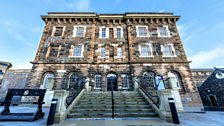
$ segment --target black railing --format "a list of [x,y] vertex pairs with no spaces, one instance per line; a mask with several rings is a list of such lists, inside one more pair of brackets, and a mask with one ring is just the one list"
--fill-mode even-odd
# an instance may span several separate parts
[[111,94],[112,108],[112,118],[114,118],[114,102],[113,89],[114,88],[113,85],[114,87],[112,80],[111,81]]
[[88,81],[79,80],[78,83],[79,83],[77,87],[75,88],[77,89],[66,89],[69,91],[69,95],[66,99],[66,103],[67,107],[72,103],[75,98],[79,95],[83,88],[84,90],[85,86],[85,85]]
[[158,107],[159,107],[160,101],[160,99],[158,95],[155,95],[150,92],[150,90],[153,91],[157,91],[157,87],[150,87],[146,86],[149,85],[145,82],[144,84],[143,80],[144,82],[143,78],[140,78],[140,83],[138,80],[139,86],[139,87],[144,93],[153,103],[154,104]]
[[160,103],[159,100],[159,96],[155,95],[153,95],[150,93],[151,92],[146,89],[148,88],[144,86],[140,84],[139,83],[139,87],[144,93],[153,103],[154,104],[155,104],[158,108]]

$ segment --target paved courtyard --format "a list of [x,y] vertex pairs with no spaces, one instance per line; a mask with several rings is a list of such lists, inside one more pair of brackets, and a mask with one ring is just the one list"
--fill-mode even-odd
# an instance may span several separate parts
[[[152,118],[148,119],[146,118],[136,119],[130,118],[128,119],[93,119],[84,120],[74,119],[67,119],[63,122],[59,124],[54,124],[54,126],[161,126],[165,125],[166,126],[171,126],[175,124],[165,122],[165,121],[156,118]],[[181,125],[186,126],[224,126],[224,122],[223,118],[224,116],[224,112],[214,112],[208,111],[205,113],[185,113],[179,114]],[[0,121],[0,126],[42,126],[46,125],[49,109],[47,108],[42,109],[45,113],[45,114],[44,118],[38,120],[33,122],[18,122]],[[33,111],[36,109],[32,107],[20,107],[22,108],[15,107],[11,107],[12,112],[24,112]],[[0,110],[2,110],[1,106]]]

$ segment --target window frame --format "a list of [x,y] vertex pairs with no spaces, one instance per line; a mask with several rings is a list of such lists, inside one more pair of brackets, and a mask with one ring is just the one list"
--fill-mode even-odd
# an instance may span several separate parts
[[[102,27],[100,27],[99,30],[99,38],[104,39],[109,38],[109,28],[108,28],[104,26]],[[105,28],[105,37],[102,37],[102,29]]]
[[[71,89],[69,88],[72,81],[74,81],[74,79],[79,79],[80,77],[78,73],[76,72],[72,72],[71,74],[70,72],[69,79],[67,89]],[[76,77],[78,78],[72,78],[72,76]],[[76,75],[78,76],[73,76]],[[78,86],[77,84],[76,87]]]
[[[161,50],[163,55],[161,56],[164,57],[177,57],[176,52],[175,54],[175,49],[172,43],[168,44],[165,44],[161,45]],[[167,45],[171,46],[172,51],[173,55],[172,56],[164,55],[165,54],[164,51],[164,46]]]
[[[100,57],[102,58],[106,58],[106,47],[101,47],[100,50]],[[102,50],[103,48],[105,52],[104,57],[102,55]]]
[[[153,55],[152,44],[150,43],[151,44],[147,44],[139,45],[139,49],[140,55],[139,57],[155,57]],[[143,56],[142,53],[142,46],[148,46],[149,48],[150,54],[152,55],[147,56]]]
[[[76,25],[78,26],[74,26],[73,32],[73,36],[71,37],[85,37],[86,30],[86,26],[80,25]],[[77,36],[77,28],[79,27],[83,27],[84,28],[83,31],[83,36]]]
[[[137,37],[150,37],[149,33],[148,26],[143,25],[139,25],[137,26],[136,27]],[[139,28],[141,27],[145,27],[146,29],[146,36],[139,36]]]
[[[78,57],[82,58],[84,53],[84,45],[74,45],[76,46],[72,45],[71,44],[70,55],[69,57],[72,58],[77,58],[75,57],[79,58]],[[76,56],[74,55],[75,51],[75,47],[77,46],[81,46],[81,55],[80,56]]]
[[[121,39],[119,38],[123,38],[123,27],[119,26],[115,28],[114,29],[115,33],[114,38]],[[118,37],[118,29],[120,29],[120,37]]]
[[[123,51],[122,47],[117,47],[117,51],[117,58],[122,58],[123,56]],[[120,55],[118,55],[118,54],[122,54]],[[119,50],[120,50],[120,51],[119,52]]]
[[[94,78],[95,82],[94,89],[102,89],[102,75],[100,74],[95,74]],[[100,76],[101,80],[100,79],[101,83],[100,81],[100,87],[97,87],[97,80],[96,82],[97,76]]]
[[[51,36],[54,37],[63,37],[64,35],[65,27],[67,26],[53,26],[53,28]],[[63,27],[61,36],[55,36],[55,34],[57,27]]]
[[[165,26],[157,27],[158,37],[171,37],[169,29],[167,25],[163,25]],[[161,36],[159,28],[165,28],[168,35],[166,36]]]
[[[129,80],[130,82],[128,74],[122,74],[121,77],[122,89],[129,89],[130,87],[130,85]],[[124,84],[123,81],[124,83],[123,78],[124,78],[126,77],[127,80],[126,79],[127,83],[127,87],[124,87],[123,84]],[[124,76],[125,76],[125,77],[124,77]]]

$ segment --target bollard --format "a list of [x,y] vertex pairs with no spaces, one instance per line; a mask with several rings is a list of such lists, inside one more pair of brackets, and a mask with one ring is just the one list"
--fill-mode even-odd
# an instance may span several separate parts
[[175,98],[168,98],[169,102],[169,104],[172,116],[173,122],[175,124],[180,124],[179,118],[178,115],[175,104],[174,99]]
[[54,119],[57,105],[58,99],[52,99],[51,106],[50,108],[48,117],[47,121],[47,125],[52,125],[54,123]]

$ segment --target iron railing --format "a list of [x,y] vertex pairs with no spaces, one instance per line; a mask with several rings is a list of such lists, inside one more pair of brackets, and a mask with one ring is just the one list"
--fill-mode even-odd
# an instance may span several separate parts
[[[158,107],[159,107],[160,101],[160,99],[158,95],[156,95],[152,94],[150,91],[150,90],[153,91],[157,91],[157,87],[148,87],[149,83],[148,85],[146,81],[145,83],[143,77],[140,77],[140,82],[137,83],[139,83],[139,87],[144,93],[153,103],[154,104]],[[157,92],[155,93],[157,94]]]

